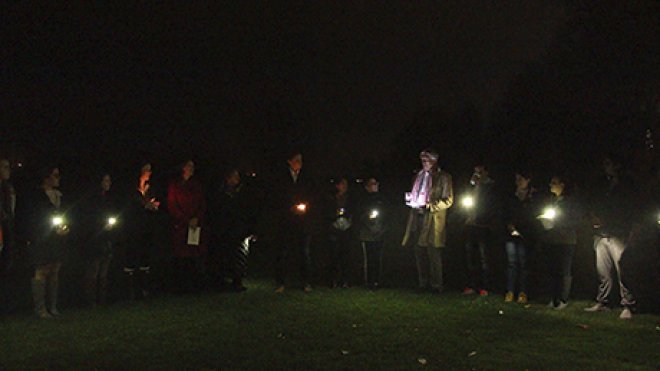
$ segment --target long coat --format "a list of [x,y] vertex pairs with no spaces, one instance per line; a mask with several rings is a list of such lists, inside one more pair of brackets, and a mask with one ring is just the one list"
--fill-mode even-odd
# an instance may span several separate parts
[[[178,179],[171,183],[168,189],[168,210],[171,217],[172,227],[172,243],[174,256],[178,258],[198,257],[206,253],[207,249],[206,238],[207,233],[205,222],[206,202],[201,184],[193,179],[186,181]],[[187,244],[189,221],[193,218],[198,218],[198,224],[201,228],[200,242],[198,246],[192,246]]]
[[[453,203],[453,195],[452,178],[450,174],[441,170],[432,173],[432,187],[429,199],[429,211],[420,216],[414,214],[418,211],[414,209],[410,210],[408,221],[402,244],[404,246],[411,246],[418,245],[424,247],[433,247],[440,248],[445,246],[446,240],[446,217],[447,209],[451,207]],[[423,217],[422,231],[416,231],[417,226],[415,222],[416,217]],[[414,241],[415,236],[417,236],[417,241]]]

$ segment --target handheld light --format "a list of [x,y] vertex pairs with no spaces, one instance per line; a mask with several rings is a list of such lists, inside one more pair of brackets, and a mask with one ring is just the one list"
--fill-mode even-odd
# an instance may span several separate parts
[[301,214],[306,212],[307,206],[305,203],[300,203],[296,205],[295,208],[297,212],[301,213]]
[[115,217],[109,217],[107,220],[107,222],[108,226],[112,226],[116,225],[117,221],[117,218]]
[[371,219],[376,219],[379,215],[379,211],[377,210],[372,210],[369,217]]
[[474,203],[474,198],[471,196],[464,196],[461,202],[463,206],[464,207],[469,209],[470,208],[474,207],[475,201]]
[[54,216],[52,219],[52,225],[56,227],[60,227],[64,225],[64,221],[63,217],[59,216]]
[[339,208],[337,211],[337,215],[339,216],[343,216],[345,213],[345,208]]
[[557,211],[556,209],[552,207],[549,207],[545,209],[543,214],[538,217],[542,219],[547,219],[551,220],[555,219],[557,215]]

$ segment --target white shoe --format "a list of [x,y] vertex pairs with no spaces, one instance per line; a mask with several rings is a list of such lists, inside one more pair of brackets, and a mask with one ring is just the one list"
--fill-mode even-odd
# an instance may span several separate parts
[[585,312],[594,312],[607,311],[610,309],[602,303],[598,302],[592,306],[584,309]]
[[556,310],[561,310],[565,309],[568,305],[568,303],[561,301],[560,301],[558,305],[553,308]]
[[632,313],[630,309],[628,308],[624,308],[621,313],[619,317],[621,319],[628,320],[632,318]]

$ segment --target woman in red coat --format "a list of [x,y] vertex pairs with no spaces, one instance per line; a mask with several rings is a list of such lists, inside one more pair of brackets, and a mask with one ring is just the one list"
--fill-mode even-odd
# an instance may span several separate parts
[[204,262],[207,250],[204,221],[205,223],[206,202],[201,184],[192,178],[195,170],[195,163],[190,159],[181,166],[181,176],[173,181],[168,188],[168,209],[171,219],[172,227],[172,243],[174,259],[174,267],[177,273],[176,285],[182,292],[202,288],[203,284],[202,274],[204,270]]

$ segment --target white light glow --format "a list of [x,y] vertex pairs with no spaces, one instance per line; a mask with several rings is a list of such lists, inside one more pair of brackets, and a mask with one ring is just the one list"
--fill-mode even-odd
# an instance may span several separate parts
[[474,205],[475,204],[474,199],[472,196],[464,196],[461,202],[464,208],[472,208]]
[[58,216],[52,218],[52,225],[55,226],[61,226],[64,224],[64,220],[62,217]]
[[370,219],[374,219],[378,217],[379,215],[379,211],[377,210],[372,210],[370,214]]

